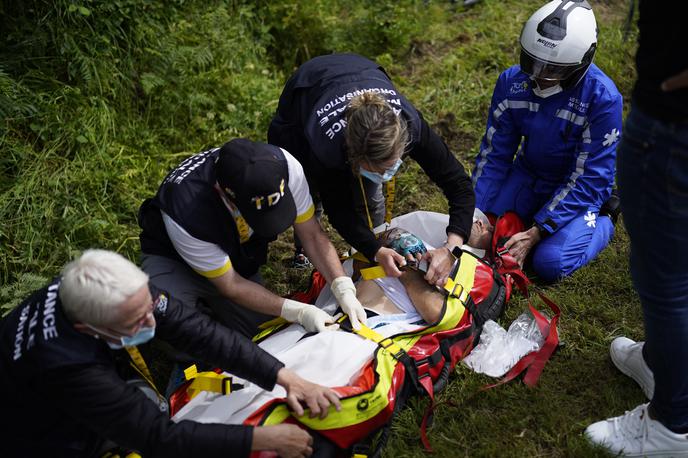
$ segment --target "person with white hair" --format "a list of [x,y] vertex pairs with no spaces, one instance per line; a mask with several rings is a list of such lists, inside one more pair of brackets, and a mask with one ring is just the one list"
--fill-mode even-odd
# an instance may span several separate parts
[[548,281],[555,281],[569,275],[596,257],[608,244],[612,237],[619,204],[617,195],[613,194],[616,149],[622,126],[622,97],[611,79],[592,62],[597,48],[597,24],[590,4],[584,0],[554,0],[542,6],[525,23],[520,38],[520,63],[505,70],[497,80],[488,114],[486,128],[472,174],[477,209],[499,216],[513,210],[530,228],[512,236],[504,245],[522,266],[527,257],[532,257],[532,266],[539,278]]
[[141,390],[128,382],[131,365],[123,348],[136,355],[132,347],[146,342],[155,336],[192,355],[200,361],[225,369],[268,390],[277,384],[285,388],[288,405],[298,415],[304,415],[304,405],[310,409],[310,415],[325,417],[332,406],[339,410],[340,404],[336,393],[328,388],[304,380],[238,332],[225,327],[175,299],[149,282],[146,273],[119,254],[102,250],[87,250],[80,257],[66,265],[61,275],[33,294],[0,321],[0,389],[3,394],[4,427],[0,429],[3,457],[26,456],[95,456],[107,449],[107,444],[133,450],[147,457],[202,456],[247,456],[254,450],[272,450],[283,456],[307,456],[311,453],[312,437],[294,425],[258,427],[235,425],[203,424],[188,421],[172,422],[165,408],[167,404],[155,395],[155,387]]

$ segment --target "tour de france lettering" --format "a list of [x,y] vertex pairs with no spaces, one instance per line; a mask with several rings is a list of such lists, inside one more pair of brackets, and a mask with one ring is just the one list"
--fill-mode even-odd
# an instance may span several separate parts
[[316,114],[319,119],[318,121],[321,127],[325,128],[328,123],[333,123],[324,131],[329,140],[334,139],[336,134],[342,131],[346,125],[346,121],[342,116],[350,100],[359,95],[370,92],[383,95],[389,104],[398,106],[399,108],[392,107],[394,112],[398,117],[401,112],[401,99],[392,97],[397,96],[396,90],[385,88],[368,88],[349,92],[343,95],[339,95],[333,98],[321,107],[316,109]]
[[[38,316],[41,307],[36,307],[33,313],[29,319],[32,304],[28,304],[21,310],[15,337],[13,359],[18,360],[22,355],[22,348],[24,345],[27,351],[35,345],[36,327],[39,323]],[[43,339],[47,341],[58,336],[56,325],[55,312],[59,282],[49,286],[43,306],[43,312],[42,329]],[[28,327],[24,328],[28,320]]]
[[207,160],[207,156],[220,148],[215,148],[197,154],[185,160],[165,178],[164,183],[174,182],[175,184],[179,184],[190,174]]
[[280,183],[280,187],[279,191],[272,193],[267,196],[256,196],[251,199],[255,203],[257,211],[263,209],[263,202],[266,201],[267,203],[267,208],[277,204],[283,195],[284,195],[285,181],[283,178]]

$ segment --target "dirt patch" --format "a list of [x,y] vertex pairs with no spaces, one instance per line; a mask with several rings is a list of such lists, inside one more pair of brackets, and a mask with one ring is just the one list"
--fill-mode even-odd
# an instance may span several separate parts
[[422,68],[426,66],[428,61],[439,60],[444,56],[448,54],[452,49],[470,42],[473,38],[469,34],[462,33],[450,40],[441,42],[416,40],[411,43],[408,53],[405,58],[407,63],[399,73],[405,77],[411,77],[415,72],[416,65]]
[[469,155],[470,151],[476,147],[478,139],[472,134],[458,128],[458,123],[456,115],[451,112],[446,113],[440,113],[437,120],[432,126],[435,131],[442,137],[449,147],[452,152],[457,153],[464,158]]

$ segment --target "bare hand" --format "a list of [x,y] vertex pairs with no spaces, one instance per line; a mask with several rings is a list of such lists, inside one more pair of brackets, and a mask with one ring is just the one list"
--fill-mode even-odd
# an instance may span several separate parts
[[539,231],[535,226],[526,231],[515,234],[504,244],[504,246],[519,264],[521,268],[529,252],[540,240],[540,235]]
[[682,72],[669,78],[662,82],[661,87],[662,91],[668,92],[688,87],[688,68]]
[[313,438],[305,431],[296,425],[288,424],[280,424],[271,426],[263,426],[254,428],[253,437],[252,450],[274,450],[280,457],[287,458],[298,458],[309,457],[313,452]]
[[378,251],[375,257],[375,261],[383,268],[387,276],[394,277],[399,277],[403,273],[399,270],[398,266],[402,267],[406,265],[406,261],[403,256],[392,249],[384,247],[381,247]]
[[310,410],[310,418],[314,418],[318,416],[322,419],[327,417],[330,405],[334,405],[337,411],[341,411],[341,405],[338,394],[330,388],[307,381],[288,369],[282,368],[278,373],[277,383],[284,387],[287,392],[287,403],[297,416],[304,416],[304,410],[300,403],[304,401]]
[[437,249],[431,250],[423,255],[423,259],[428,262],[428,269],[424,278],[429,284],[437,286],[441,288],[446,284],[447,280],[455,259],[448,247],[444,246]]

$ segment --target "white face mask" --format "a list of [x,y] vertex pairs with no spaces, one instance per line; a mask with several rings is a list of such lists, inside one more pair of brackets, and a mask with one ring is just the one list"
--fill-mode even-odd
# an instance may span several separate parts
[[555,85],[544,89],[540,89],[536,82],[532,88],[534,94],[539,97],[546,98],[559,93],[563,91],[563,89],[560,84]]

